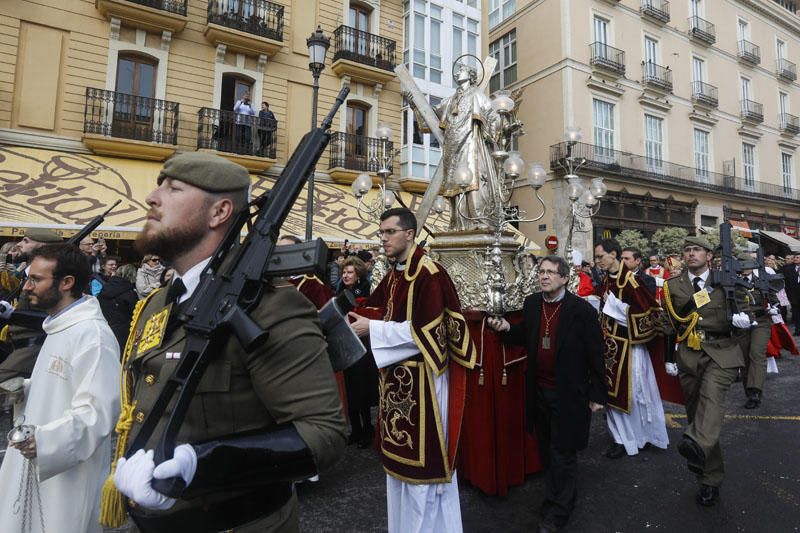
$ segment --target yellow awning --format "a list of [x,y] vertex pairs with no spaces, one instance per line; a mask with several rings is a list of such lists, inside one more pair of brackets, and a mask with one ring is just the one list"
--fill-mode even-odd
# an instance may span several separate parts
[[[0,236],[21,237],[27,227],[45,227],[53,229],[67,238],[97,215],[102,213],[119,198],[122,202],[92,236],[110,239],[134,239],[144,223],[147,209],[145,201],[147,195],[155,186],[162,163],[21,147],[0,146]],[[363,221],[358,215],[355,200],[349,186],[317,182],[315,188],[314,223],[313,234],[331,243],[340,243],[347,239],[355,244],[377,244],[377,223]],[[301,237],[305,234],[306,194],[303,190],[282,229],[282,233],[290,233]],[[275,178],[253,175],[253,195],[259,195],[273,186]],[[420,204],[421,196],[405,192],[398,192],[403,203],[413,210]],[[430,217],[428,223],[440,231],[446,228],[446,220]]]

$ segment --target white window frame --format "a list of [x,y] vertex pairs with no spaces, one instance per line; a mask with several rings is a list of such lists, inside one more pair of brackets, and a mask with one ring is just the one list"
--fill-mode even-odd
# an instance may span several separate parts
[[[784,192],[789,193],[794,187],[794,169],[793,154],[785,152],[781,152],[781,170]],[[787,167],[787,157],[788,159],[788,170]]]
[[[614,154],[616,138],[616,103],[595,97],[592,99],[592,127],[595,156],[598,160],[609,162],[613,162],[615,158]],[[604,120],[605,124],[598,125],[598,116],[602,107],[609,113],[602,113],[607,116],[599,117]],[[610,127],[607,125],[610,121]]]
[[[711,136],[710,132],[699,128],[694,128],[693,133],[693,147],[695,159],[695,174],[697,179],[704,182],[708,181],[710,177],[711,159]],[[705,145],[704,147],[698,145],[698,135],[702,135]],[[697,148],[705,148],[704,152]]]
[[752,88],[752,80],[745,76],[740,75],[740,98],[742,101],[749,100],[753,101]]
[[707,73],[706,72],[706,62],[704,58],[694,55],[693,55],[691,59],[691,63],[692,81],[697,82],[705,82]]
[[787,55],[788,47],[786,42],[783,38],[776,37],[776,58],[778,61],[782,59],[788,59]]
[[516,0],[489,0],[488,21],[488,26],[490,30],[512,16],[513,16],[516,11]]
[[659,116],[646,113],[644,115],[644,129],[645,151],[647,170],[651,172],[663,173],[665,156],[664,151],[664,118]]
[[737,17],[737,41],[745,40],[751,43],[751,29],[749,21],[746,20],[740,17]]
[[705,6],[703,0],[689,0],[689,10],[690,16],[697,16],[703,19],[704,15],[704,8]]
[[742,163],[744,184],[746,188],[754,190],[757,173],[757,152],[755,144],[747,142],[742,142]]
[[[490,80],[490,92],[497,90],[504,89],[508,85],[517,81],[517,63],[518,65],[516,43],[517,45],[516,29],[513,29],[489,44],[489,55],[495,57],[498,62],[494,74]],[[508,80],[512,67],[514,72],[513,80]],[[493,82],[499,80],[497,84]]]

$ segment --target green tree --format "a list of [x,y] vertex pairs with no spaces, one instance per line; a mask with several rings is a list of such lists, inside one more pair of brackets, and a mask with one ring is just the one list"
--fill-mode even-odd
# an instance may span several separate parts
[[658,230],[654,233],[651,239],[651,243],[652,249],[662,257],[665,257],[670,254],[681,253],[684,241],[688,235],[688,231],[684,228],[672,227],[667,227]]
[[627,229],[621,231],[616,237],[616,239],[622,248],[633,247],[639,249],[643,255],[647,255],[649,248],[649,243],[646,237],[640,232],[637,230]]
[[[735,250],[743,251],[748,249],[748,243],[747,239],[740,235],[737,230],[731,230],[732,243]],[[704,236],[709,240],[710,244],[716,248],[719,246],[720,240],[719,228],[717,227],[711,230]]]

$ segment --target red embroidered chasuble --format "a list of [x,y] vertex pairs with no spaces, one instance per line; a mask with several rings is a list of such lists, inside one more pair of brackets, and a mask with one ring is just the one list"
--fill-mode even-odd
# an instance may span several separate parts
[[301,277],[289,278],[289,281],[297,287],[298,291],[311,301],[318,310],[322,308],[334,295],[333,291],[316,276],[307,274]]
[[623,326],[613,319],[601,313],[600,318],[605,342],[604,353],[606,377],[609,399],[608,406],[630,414],[632,397],[631,384],[631,354],[633,345],[653,342],[663,343],[658,326],[659,307],[651,292],[637,280],[633,272],[622,263],[615,279],[607,274],[596,291],[601,298],[610,291],[620,300],[628,305],[627,314],[627,324]]
[[[443,268],[414,245],[404,271],[390,270],[359,312],[371,318],[403,322],[410,320],[412,336],[419,350],[419,354],[382,369],[380,379],[380,445],[385,471],[396,478],[411,483],[449,482],[453,472],[463,416],[466,386],[466,370],[475,367],[476,352],[451,279]],[[434,385],[434,377],[442,375],[449,368],[448,428],[443,427]]]

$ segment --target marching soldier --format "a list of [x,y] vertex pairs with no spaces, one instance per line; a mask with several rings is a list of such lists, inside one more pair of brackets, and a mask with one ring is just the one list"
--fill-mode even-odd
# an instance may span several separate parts
[[[719,438],[724,412],[724,397],[744,363],[741,350],[734,337],[734,328],[748,329],[751,323],[746,302],[740,305],[740,312],[730,314],[723,289],[712,286],[709,267],[713,255],[710,243],[704,237],[686,237],[683,251],[686,270],[679,276],[668,280],[664,285],[668,320],[664,328],[676,330],[679,345],[676,354],[679,376],[686,400],[688,425],[678,448],[679,453],[688,460],[688,469],[697,475],[700,487],[696,500],[701,506],[713,506],[718,501],[724,470]],[[737,300],[745,301],[745,296],[737,291]]]
[[[144,449],[135,450],[128,460],[121,458],[138,432],[181,356],[186,333],[176,316],[199,284],[203,270],[228,229],[236,211],[246,206],[250,177],[245,168],[217,156],[195,152],[175,156],[166,162],[158,178],[158,187],[146,198],[150,209],[136,248],[143,253],[157,253],[175,266],[176,274],[168,290],[154,290],[135,311],[133,328],[123,356],[122,399],[114,483],[125,498],[115,495],[109,486],[104,498],[103,523],[114,526],[122,521],[123,503],[141,533],[179,531],[207,532],[228,531],[245,532],[298,531],[297,499],[292,481],[306,479],[332,464],[343,453],[345,424],[326,347],[314,306],[292,286],[265,285],[261,299],[249,315],[271,335],[252,352],[246,352],[233,335],[213,358],[198,387],[179,432],[173,459],[155,466],[152,451],[163,427],[163,419]],[[152,489],[152,479],[182,477],[187,488],[176,501]]]

